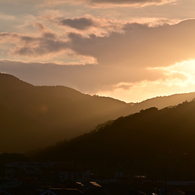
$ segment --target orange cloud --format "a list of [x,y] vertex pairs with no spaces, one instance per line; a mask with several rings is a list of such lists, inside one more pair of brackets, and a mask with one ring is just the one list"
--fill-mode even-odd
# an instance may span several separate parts
[[[117,0],[76,0],[71,2],[79,4],[84,3],[82,4],[87,3],[88,6],[97,7],[105,8],[106,7],[121,6],[125,6],[123,7],[129,6],[133,6],[140,7],[152,5],[161,5],[171,3],[177,2],[179,0],[119,0],[121,1]],[[56,4],[65,3],[70,3],[70,1],[68,0],[64,1],[60,1],[60,0],[56,2]],[[52,2],[55,3],[51,0],[49,0],[48,3],[48,4],[52,5]]]
[[[80,30],[76,32],[65,34],[62,36],[55,33],[41,23],[35,23],[34,25],[39,31],[40,35],[36,36],[32,36],[16,33],[8,33],[4,32],[0,33],[0,37],[2,37],[1,42],[11,43],[15,45],[15,47],[12,46],[11,54],[13,55],[24,56],[34,58],[47,56],[51,59],[57,55],[63,54],[67,51],[71,51],[76,56],[86,56],[89,60],[89,56],[95,63],[96,59],[100,65],[107,66],[149,67],[161,67],[168,66],[195,57],[195,42],[194,38],[195,30],[195,20],[192,19],[183,21],[176,24],[166,24],[154,26],[151,26],[147,24],[131,23],[124,23],[119,26],[117,22],[102,19],[96,20],[92,18],[92,21],[91,25],[97,23],[96,29],[95,33],[99,32],[100,34],[93,34],[93,28],[88,33],[88,30],[83,32]],[[78,29],[77,23],[81,22],[81,27],[84,17],[80,18],[69,20],[75,25],[75,20]],[[104,28],[105,32],[100,30]]]
[[92,5],[96,5],[95,6],[103,4],[104,5],[113,6],[113,5],[130,6],[141,6],[156,5],[160,5],[169,3],[174,2],[176,1],[174,0],[119,0],[121,1],[115,0],[88,0],[87,2]]
[[96,58],[99,64],[109,66],[127,66],[131,67],[135,66],[142,67],[152,67],[169,66],[178,62],[195,57],[195,42],[194,38],[195,28],[195,20],[186,20],[174,25],[166,24],[161,26],[157,26],[151,27],[146,24],[130,23],[125,25],[123,29],[124,31],[123,33],[115,32],[111,32],[109,36],[101,37],[92,34],[88,37],[84,37],[79,34],[75,33],[70,33],[69,37],[71,41],[70,46],[71,49],[78,54],[92,56]]

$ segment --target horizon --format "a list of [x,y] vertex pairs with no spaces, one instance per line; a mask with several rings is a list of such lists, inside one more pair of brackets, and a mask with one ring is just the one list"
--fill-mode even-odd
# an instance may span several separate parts
[[95,95],[114,98],[126,102],[141,102],[145,100],[157,97],[193,92],[195,88],[195,42],[194,38],[195,28],[195,2],[192,0],[147,0],[143,1],[125,0],[120,1],[110,0],[85,0],[75,1],[65,0],[59,1],[49,0],[45,0],[41,2],[37,0],[18,0],[17,2],[13,0],[2,0],[0,3],[0,22],[1,26],[0,31],[0,72],[4,72],[15,76],[24,81],[34,85],[46,85],[51,86],[60,85],[72,88],[86,94]]
[[[67,86],[61,85],[33,85],[33,84],[26,81],[19,79],[21,78],[15,77],[17,78],[23,82],[30,84],[36,87],[45,87],[43,86],[52,87],[58,87],[56,86],[71,88],[69,89],[75,90],[83,94],[92,96],[96,96],[106,98],[111,98],[115,100],[118,100],[124,102],[128,104],[129,104],[133,103],[131,104],[141,103],[145,101],[150,100],[157,98],[167,97],[177,95],[188,94],[186,93],[177,93],[168,95],[160,96],[156,96],[146,99],[136,102],[128,102],[121,99],[119,99],[109,96],[100,95],[96,94],[91,94],[83,93],[83,92]],[[13,75],[2,72],[0,72],[0,74],[10,75],[16,77]],[[187,92],[190,93],[194,93],[195,91],[190,91],[192,92]]]

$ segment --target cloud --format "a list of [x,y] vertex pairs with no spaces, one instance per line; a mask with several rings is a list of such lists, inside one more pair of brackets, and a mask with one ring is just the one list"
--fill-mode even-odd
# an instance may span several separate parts
[[189,74],[186,74],[186,72],[178,72],[175,70],[168,70],[168,69],[165,71],[161,70],[164,75],[164,77],[159,77],[158,79],[154,80],[144,80],[137,82],[121,82],[112,86],[108,89],[101,89],[96,93],[102,96],[107,96],[122,100],[127,102],[131,101],[132,102],[137,102],[141,101],[158,96],[166,96],[174,94],[183,93],[188,93],[194,91],[195,83],[195,77]]
[[41,23],[38,22],[33,25],[41,32],[41,33],[43,37],[50,39],[56,39],[57,37],[57,35],[50,29],[45,26]]
[[[18,33],[10,33],[4,32],[0,33],[0,37],[2,37],[1,42],[11,43],[16,46],[9,51],[12,55],[36,58],[46,58],[51,59],[54,57],[66,54],[74,56],[77,58],[83,58],[91,60],[102,66],[133,67],[147,68],[148,67],[163,67],[170,66],[175,63],[190,59],[195,58],[195,41],[194,37],[195,31],[195,20],[185,20],[175,24],[161,24],[152,26],[148,24],[130,23],[123,23],[119,26],[117,22],[100,19],[96,21],[99,25],[95,26],[95,33],[93,28],[84,32],[80,31],[75,32],[71,32],[62,36],[55,33],[49,28],[40,23],[35,23],[34,25],[39,31],[39,36],[30,36]],[[78,21],[83,21],[79,19],[86,17],[82,17],[77,19]],[[105,32],[100,30],[104,28]],[[71,20],[74,21],[75,17]]]
[[87,2],[91,4],[92,5],[102,5],[100,4],[109,5],[120,5],[129,6],[127,5],[134,6],[140,6],[155,5],[159,5],[168,3],[175,2],[175,0],[119,0],[121,1],[115,0],[88,0]]
[[42,16],[43,19],[50,22],[56,26],[59,27],[63,28],[66,32],[67,34],[70,33],[77,33],[85,37],[87,37],[91,34],[93,34],[97,36],[102,36],[100,37],[108,36],[112,32],[122,32],[123,27],[126,22],[127,21],[120,21],[103,18],[96,18],[88,14],[80,17],[67,18],[65,17],[56,17],[52,15],[48,15]]
[[61,52],[65,52],[68,48],[68,44],[66,40],[61,39],[54,33],[49,29],[44,26],[43,24],[39,23],[35,23],[34,27],[38,28],[38,29],[41,34],[41,36],[30,36],[18,33],[10,33],[4,32],[0,33],[0,37],[2,37],[1,42],[10,43],[14,44],[16,46],[15,47],[11,49],[10,54],[14,55],[29,57],[33,58],[32,57],[36,58],[39,57],[44,58],[42,57],[47,57],[51,58],[54,54],[54,56]]
[[[71,2],[78,4],[86,4],[86,2],[88,6],[97,7],[105,8],[109,7],[118,6],[125,6],[123,7],[129,6],[133,6],[140,7],[152,5],[163,5],[165,4],[177,2],[179,0],[74,0]],[[61,1],[60,0],[55,3],[51,0],[49,0],[48,3],[48,5],[60,4],[65,3],[70,3],[70,1],[69,0]]]
[[[59,35],[54,32],[49,28],[40,23],[35,23],[34,26],[39,32],[39,36],[30,36],[19,33],[10,33],[4,32],[0,33],[0,37],[2,37],[1,42],[11,43],[16,46],[10,50],[11,55],[35,58],[46,58],[51,59],[54,57],[66,54],[69,55],[73,55],[77,58],[88,58],[90,62],[92,58],[95,64],[95,62],[102,66],[137,67],[141,67],[145,68],[150,67],[165,67],[188,59],[195,58],[195,41],[194,37],[195,31],[195,20],[185,20],[175,24],[167,24],[152,26],[148,24],[130,23],[123,23],[119,26],[117,20],[116,22],[104,19],[98,19],[97,21],[91,17],[92,23],[93,24],[97,23],[98,24],[95,28],[95,33],[93,28],[89,31],[82,32],[78,31],[67,34]],[[81,22],[81,26],[76,28],[88,28],[83,23],[83,19],[91,18],[87,15],[86,17],[74,18],[69,21],[74,21]],[[104,28],[105,31],[100,31]]]
[[[5,53],[7,50],[7,54],[9,54],[8,59],[11,57],[17,60],[29,60],[39,60],[42,62],[49,61],[58,62],[58,64],[78,64],[82,65],[91,63],[98,64],[96,60],[93,56],[76,54],[73,50],[70,49],[68,40],[66,34],[62,36],[55,33],[49,28],[45,26],[42,23],[38,22],[34,23],[34,27],[39,31],[39,35],[27,35],[19,33],[0,32],[0,42],[5,45],[9,46],[5,52],[2,47],[1,51]],[[69,61],[72,60],[72,62]],[[4,57],[5,59],[5,54]]]
[[20,46],[15,48],[12,53],[13,55],[17,55],[31,57],[41,57],[51,55],[54,53],[55,54],[61,51],[66,49],[67,48],[67,44],[64,42],[56,40],[42,39],[42,38],[38,41],[37,45],[33,46],[34,42],[30,42],[32,43],[27,45],[29,46]]
[[111,66],[115,66],[144,67],[158,67],[169,66],[178,62],[189,59],[195,57],[195,41],[194,37],[195,29],[195,20],[186,20],[174,25],[166,24],[161,26],[157,26],[151,27],[146,24],[130,23],[126,24],[123,29],[125,31],[122,33],[116,32],[112,32],[109,36],[101,37],[92,34],[88,37],[84,37],[80,34],[72,33],[69,34],[70,41],[70,49],[80,55],[85,55],[92,56],[97,59],[98,63],[102,65]]
[[67,19],[59,18],[58,21],[60,25],[68,26],[79,30],[85,30],[96,25],[92,18],[81,17],[79,18],[75,18],[73,19],[69,18]]

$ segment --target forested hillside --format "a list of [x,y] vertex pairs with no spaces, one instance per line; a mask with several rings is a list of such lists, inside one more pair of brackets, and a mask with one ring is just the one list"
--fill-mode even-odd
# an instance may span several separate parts
[[17,151],[21,152],[40,147],[43,147],[54,143],[62,139],[68,139],[80,135],[93,129],[97,124],[120,116],[126,114],[124,108],[128,106],[126,103],[110,98],[106,98],[84,94],[81,93],[73,89],[61,86],[34,86],[26,83],[10,75],[0,74],[0,126],[1,124],[0,133],[0,152],[13,152]]
[[166,174],[168,178],[166,179],[181,179],[194,180],[195,178],[194,174],[195,168],[194,164],[195,160],[195,101],[190,102],[185,102],[174,107],[166,108],[159,110],[157,108],[153,107],[125,117],[121,117],[114,121],[103,125],[90,133],[81,136],[71,140],[68,142],[62,142],[52,147],[45,149],[34,154],[34,158],[38,160],[57,160],[77,162],[80,166],[89,168],[103,174],[110,174],[115,171],[129,171],[135,174],[143,174],[148,176],[151,178],[155,177],[159,179],[164,179]]
[[121,116],[125,116],[134,113],[152,106],[159,108],[177,104],[186,100],[191,100],[195,97],[195,93],[173,95],[173,96],[155,98],[139,103],[126,103],[112,98],[87,95],[70,88],[62,86],[34,86],[18,79],[11,75],[0,73],[0,152],[22,152],[54,144],[58,141],[75,137],[91,131],[99,124],[115,119]]

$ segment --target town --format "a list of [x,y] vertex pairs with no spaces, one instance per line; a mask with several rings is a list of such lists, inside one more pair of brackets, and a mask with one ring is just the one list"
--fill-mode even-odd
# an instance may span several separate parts
[[83,170],[78,167],[75,162],[51,162],[19,162],[7,163],[5,167],[4,174],[0,179],[0,195],[67,195],[77,195],[81,194],[90,195],[115,195],[119,194],[124,195],[171,195],[195,195],[195,181],[180,181],[158,180],[154,180],[149,179],[144,175],[134,175],[129,172],[115,172],[112,178],[101,178],[89,170]]

